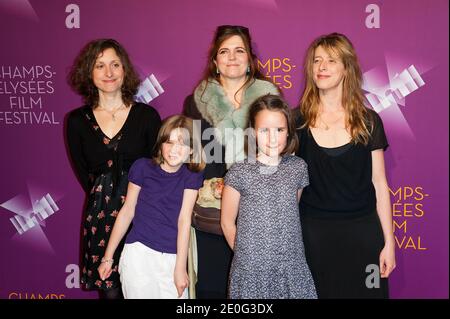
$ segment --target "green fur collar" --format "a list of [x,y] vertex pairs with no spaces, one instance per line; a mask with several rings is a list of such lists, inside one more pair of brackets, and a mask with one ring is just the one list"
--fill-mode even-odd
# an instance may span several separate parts
[[[198,86],[194,92],[194,99],[198,109],[202,116],[206,120],[214,127],[215,133],[215,139],[219,141],[225,148],[225,162],[228,168],[234,163],[245,159],[244,144],[244,138],[243,131],[247,126],[248,114],[250,106],[258,97],[268,94],[280,94],[275,85],[267,81],[260,80],[256,80],[244,91],[243,99],[239,108],[235,109],[233,105],[226,95],[221,85],[215,80],[209,80],[208,82],[204,81]],[[234,130],[239,127],[241,130]]]
[[268,94],[279,94],[278,90],[271,82],[256,79],[245,91],[241,105],[238,109],[235,109],[233,105],[226,95],[221,85],[215,80],[203,81],[195,90],[194,97],[198,110],[202,115],[212,126],[217,128],[221,126],[225,128],[235,128],[239,127],[243,129],[246,128],[248,112],[251,103],[259,97]]

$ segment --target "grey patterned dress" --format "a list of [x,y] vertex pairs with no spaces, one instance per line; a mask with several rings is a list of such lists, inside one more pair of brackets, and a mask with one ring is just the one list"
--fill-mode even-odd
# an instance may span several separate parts
[[281,160],[280,164],[276,167],[267,166],[257,161],[250,162],[246,160],[231,167],[225,178],[225,184],[231,186],[240,193],[240,199],[234,255],[230,271],[229,288],[228,294],[230,299],[241,299],[245,298],[258,299],[304,298],[313,299],[317,298],[315,287],[305,256],[297,200],[297,190],[309,184],[307,165],[300,157],[286,155]]

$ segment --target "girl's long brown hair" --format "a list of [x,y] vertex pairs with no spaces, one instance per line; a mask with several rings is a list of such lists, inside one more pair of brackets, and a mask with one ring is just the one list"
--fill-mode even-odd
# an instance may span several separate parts
[[192,151],[189,162],[187,165],[188,169],[194,172],[202,171],[205,167],[204,154],[199,134],[194,131],[194,123],[192,119],[183,115],[174,115],[165,119],[162,123],[162,125],[158,133],[157,139],[154,147],[155,155],[153,158],[153,162],[160,166],[164,161],[162,154],[162,144],[169,140],[171,132],[175,129],[182,129],[183,136],[183,143],[188,146],[189,146]]
[[[296,152],[299,145],[298,137],[297,136],[295,126],[295,121],[292,110],[289,107],[289,106],[285,100],[279,96],[275,95],[268,94],[260,97],[255,100],[250,107],[249,111],[248,122],[248,128],[255,130],[256,118],[259,112],[266,110],[282,113],[285,116],[287,125],[288,132],[287,137],[287,141],[286,145],[284,149],[280,154],[282,156],[287,154],[291,154]],[[250,146],[247,141],[246,147],[247,155],[250,150],[249,148]],[[254,134],[256,135],[256,131]]]

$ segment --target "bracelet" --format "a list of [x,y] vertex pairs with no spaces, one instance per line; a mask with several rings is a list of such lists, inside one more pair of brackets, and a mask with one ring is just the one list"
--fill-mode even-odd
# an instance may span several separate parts
[[113,264],[114,260],[115,259],[105,259],[104,256],[101,260],[101,263],[109,263]]

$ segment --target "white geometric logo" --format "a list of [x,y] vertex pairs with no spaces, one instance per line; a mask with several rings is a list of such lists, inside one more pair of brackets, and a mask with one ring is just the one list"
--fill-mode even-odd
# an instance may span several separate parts
[[59,211],[59,207],[57,206],[55,202],[50,195],[51,194],[47,194],[33,205],[34,211],[28,216],[15,215],[14,217],[10,218],[10,220],[20,235],[39,224],[57,211]]
[[142,82],[139,88],[138,92],[136,96],[136,100],[140,102],[148,103],[161,94],[165,92],[161,85],[153,74],[151,74],[151,75],[145,78]]
[[[391,134],[401,135],[408,138],[415,140],[413,131],[407,120],[401,107],[406,107],[406,97],[419,90],[420,88],[425,87],[424,74],[434,68],[425,61],[421,61],[413,64],[410,62],[411,58],[405,58],[393,52],[389,52],[384,55],[385,61],[385,65],[379,65],[363,73],[363,88],[368,105],[367,106],[371,107],[382,116],[383,122]],[[419,61],[420,57],[414,57],[414,59]]]
[[59,189],[43,187],[33,182],[26,181],[28,194],[19,194],[12,198],[0,204],[0,206],[10,212],[14,213],[14,217],[8,217],[15,231],[11,239],[15,244],[23,245],[40,251],[46,253],[55,254],[53,247],[44,231],[49,218],[61,209],[57,204],[64,196]]
[[400,74],[396,74],[393,79],[390,80],[390,85],[383,94],[376,94],[370,93],[365,95],[367,99],[375,111],[378,113],[387,108],[391,106],[399,104],[403,104],[405,97],[415,91],[420,87],[426,85],[424,81],[417,70],[414,65],[410,65],[408,68],[403,70]]

